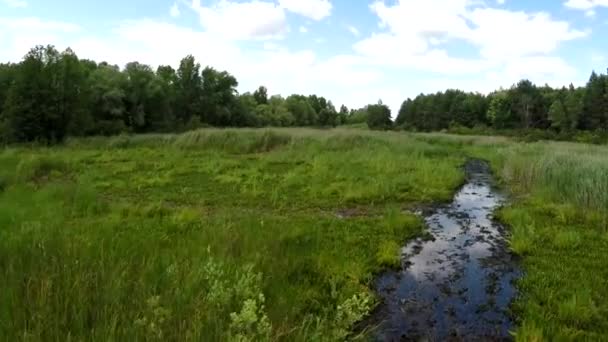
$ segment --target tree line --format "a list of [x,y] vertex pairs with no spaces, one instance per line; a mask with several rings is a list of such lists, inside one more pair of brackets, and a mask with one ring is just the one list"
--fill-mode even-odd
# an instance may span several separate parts
[[228,127],[299,126],[312,126],[331,127],[342,124],[367,122],[370,107],[378,115],[378,107],[386,117],[378,121],[383,128],[390,119],[390,110],[382,104],[374,105],[352,111],[343,105],[337,111],[332,102],[321,96],[313,95],[270,96],[263,85],[252,93],[239,94],[237,90],[238,80],[230,73],[209,67],[202,68],[192,55],[181,59],[177,70],[164,64],[155,69],[138,61],[129,63],[122,69],[115,65],[78,58],[75,52],[70,49],[60,52],[54,46],[37,46],[29,51],[20,63],[0,64],[0,142],[37,142],[53,143],[60,142],[69,136],[108,135],[124,133],[175,132],[206,126]]
[[592,73],[586,86],[557,88],[538,86],[527,80],[522,80],[508,89],[501,89],[486,95],[453,89],[428,95],[423,94],[403,102],[394,123],[391,119],[391,110],[381,102],[350,111],[344,104],[337,110],[331,101],[321,96],[293,94],[285,98],[278,95],[270,96],[267,89],[261,85],[255,92],[237,93],[238,80],[230,73],[209,67],[202,68],[192,55],[181,60],[177,69],[163,64],[156,69],[138,62],[132,62],[123,67],[79,58],[71,48],[59,53],[53,46],[37,46],[29,51],[20,63],[0,64],[0,142],[60,142],[69,136],[110,135],[125,133],[177,132],[206,126],[227,127],[303,126],[332,127],[344,124],[366,124],[373,129],[387,129],[396,128],[423,131],[433,131],[458,128],[470,128],[504,130],[527,130],[532,129],[556,132],[591,131],[608,132],[608,75]]
[[570,86],[556,89],[547,85],[539,87],[528,80],[522,80],[508,89],[501,89],[486,96],[478,93],[468,93],[458,90],[450,90],[427,95],[422,94],[413,99],[407,99],[402,105],[395,123],[399,127],[412,130],[429,131],[441,130],[456,127],[486,127],[502,130],[508,129],[519,130],[539,129],[558,132],[583,131],[599,131],[603,132],[608,130],[608,75],[593,73],[585,87]]

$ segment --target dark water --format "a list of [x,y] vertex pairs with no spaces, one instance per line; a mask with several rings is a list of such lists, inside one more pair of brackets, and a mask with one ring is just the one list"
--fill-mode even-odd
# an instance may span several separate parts
[[513,283],[519,274],[516,264],[508,251],[503,227],[493,220],[492,214],[503,203],[504,198],[492,188],[492,179],[489,167],[484,161],[472,160],[466,163],[467,182],[455,196],[451,204],[434,210],[424,217],[434,239],[429,241],[416,240],[403,249],[403,270],[384,274],[376,281],[376,289],[384,302],[373,317],[376,324],[374,335],[379,341],[421,340],[428,341],[464,340],[469,341],[510,340],[509,330],[513,327],[507,311],[516,293]]

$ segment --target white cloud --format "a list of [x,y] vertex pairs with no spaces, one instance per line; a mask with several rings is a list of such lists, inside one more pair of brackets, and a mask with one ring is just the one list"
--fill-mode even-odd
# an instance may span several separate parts
[[608,0],[570,0],[566,1],[565,6],[574,9],[581,10],[585,10],[585,11],[598,7],[608,7]]
[[37,45],[57,44],[58,45],[69,37],[73,37],[82,30],[78,25],[55,21],[45,21],[38,18],[31,17],[15,18],[4,18],[0,17],[0,48],[0,61],[18,61],[33,47]]
[[529,13],[473,6],[479,2],[471,0],[400,0],[396,5],[388,6],[382,1],[378,1],[371,5],[371,10],[379,16],[381,28],[387,28],[395,40],[394,43],[410,46],[416,51],[434,39],[460,39],[479,47],[483,56],[493,58],[523,56],[539,53],[554,52],[560,43],[585,36],[588,33],[572,29],[568,22],[553,20],[548,13]]
[[[561,43],[586,36],[589,33],[573,29],[568,22],[555,20],[547,13],[530,13],[479,6],[479,1],[469,0],[401,0],[389,6],[382,1],[377,1],[369,7],[378,16],[381,33],[376,33],[354,44],[354,51],[369,58],[369,63],[381,66],[430,72],[447,75],[469,74],[471,77],[486,73],[499,73],[506,78],[546,75],[552,71],[563,76],[571,75],[573,70],[561,58],[553,56]],[[469,45],[478,49],[478,54],[460,58],[453,57],[441,46],[450,41],[456,41],[460,46]],[[536,66],[530,69],[526,63]]]
[[170,9],[170,13],[171,17],[176,18],[180,16],[180,10],[177,2],[175,2]]
[[299,32],[304,34],[305,33],[309,32],[308,31],[307,27],[303,26],[300,26],[299,28]]
[[359,30],[355,27],[351,25],[350,26],[349,24],[348,29],[355,37],[358,37],[360,34]]
[[308,94],[314,93],[325,96],[338,104],[344,103],[350,106],[362,106],[369,101],[374,102],[382,95],[379,86],[369,92],[370,85],[379,84],[382,74],[371,66],[363,64],[361,57],[345,55],[321,59],[311,50],[292,51],[280,46],[274,41],[259,42],[259,47],[249,44],[247,48],[240,47],[238,42],[224,39],[223,35],[216,32],[203,32],[171,23],[153,20],[123,21],[108,33],[100,36],[68,23],[48,22],[30,17],[29,19],[0,19],[0,61],[19,61],[32,46],[41,43],[52,43],[61,50],[71,46],[80,57],[122,66],[131,61],[139,61],[155,67],[162,64],[168,64],[177,67],[181,58],[191,53],[203,65],[209,65],[222,70],[227,70],[239,80],[239,92],[252,91],[260,85],[266,85],[271,93],[279,93],[285,96],[293,93]]
[[515,12],[506,10],[485,8],[477,8],[468,14],[468,18],[476,27],[464,38],[480,47],[482,56],[489,58],[502,59],[540,54],[548,54],[556,51],[561,43],[586,36],[588,33],[572,29],[568,22],[553,20],[548,13],[538,13],[530,14],[523,12]]
[[279,0],[279,5],[283,8],[289,11],[309,18],[317,21],[325,18],[331,15],[332,5],[329,0]]
[[240,40],[257,39],[274,39],[281,38],[287,31],[287,23],[285,14],[282,8],[277,5],[272,3],[255,0],[248,2],[238,2],[227,0],[221,0],[216,4],[212,6],[202,6],[200,0],[192,0],[191,8],[199,14],[201,24],[206,31],[222,36],[226,39]]
[[[488,92],[501,86],[507,87],[524,77],[541,84],[562,85],[587,78],[587,69],[581,75],[558,55],[560,44],[589,34],[573,29],[568,22],[556,20],[544,13],[531,13],[494,9],[475,0],[401,0],[390,6],[377,1],[370,8],[378,17],[380,27],[373,33],[362,37],[353,46],[354,52],[325,58],[309,49],[292,50],[280,45],[276,39],[283,37],[289,30],[285,9],[276,2],[253,0],[244,2],[221,0],[214,5],[195,0],[187,4],[199,14],[203,29],[199,30],[156,20],[122,21],[110,31],[101,34],[90,32],[76,25],[33,18],[0,18],[0,61],[18,61],[33,45],[52,43],[60,49],[70,46],[82,57],[121,65],[134,60],[153,65],[168,64],[176,66],[182,57],[192,53],[201,64],[228,71],[238,78],[240,92],[251,91],[264,83],[271,93],[289,94],[294,93],[316,93],[327,97],[337,105],[344,103],[350,107],[357,107],[382,99],[396,112],[405,97],[452,88]],[[468,56],[455,55],[452,43],[471,47],[479,51]],[[296,29],[307,31],[312,24],[308,23]],[[317,38],[316,43],[325,43],[325,38]],[[243,45],[241,40],[253,40]]]
[[15,8],[24,8],[28,6],[28,2],[24,0],[2,0],[3,3],[10,7]]

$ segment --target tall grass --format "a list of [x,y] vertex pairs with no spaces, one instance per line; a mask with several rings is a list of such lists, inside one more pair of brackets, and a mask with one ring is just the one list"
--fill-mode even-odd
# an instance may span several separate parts
[[[203,340],[343,340],[350,337],[352,325],[364,317],[375,304],[369,286],[381,267],[397,265],[399,246],[422,231],[421,220],[403,211],[406,206],[447,199],[463,177],[458,168],[465,156],[454,147],[444,147],[401,135],[339,130],[222,130],[208,129],[177,135],[127,136],[70,140],[65,146],[53,148],[24,148],[0,151],[0,178],[3,183],[0,201],[0,340],[151,340],[174,341]],[[338,216],[342,212],[357,212],[349,216]]]
[[414,205],[448,200],[463,180],[461,165],[469,155],[490,160],[505,189],[510,191],[511,204],[500,212],[499,218],[511,227],[510,245],[521,257],[525,275],[518,285],[521,293],[513,309],[519,320],[517,340],[602,340],[608,338],[608,301],[606,294],[608,235],[606,228],[608,147],[561,143],[519,143],[504,138],[361,131],[352,129],[323,130],[301,129],[206,129],[180,134],[73,139],[60,148],[26,147],[3,149],[0,156],[0,340],[276,340],[295,341],[356,339],[350,329],[375,305],[370,285],[378,271],[399,264],[398,247],[422,232],[421,220],[403,210]]
[[535,188],[540,188],[550,198],[563,203],[571,203],[580,207],[595,210],[608,210],[608,168],[607,148],[587,145],[580,145],[561,143],[538,143],[533,145],[512,149],[506,153],[502,175],[506,181],[521,186],[523,190],[529,191]]
[[538,340],[608,340],[608,298],[606,294],[606,280],[608,276],[608,184],[608,147],[569,143],[539,142],[530,144],[522,143],[512,143],[496,146],[479,144],[473,147],[472,154],[491,159],[503,183],[512,193],[512,204],[501,211],[500,218],[511,227],[511,248],[521,256],[525,275],[519,282],[520,295],[514,307],[520,326],[516,332],[516,338],[521,341]]

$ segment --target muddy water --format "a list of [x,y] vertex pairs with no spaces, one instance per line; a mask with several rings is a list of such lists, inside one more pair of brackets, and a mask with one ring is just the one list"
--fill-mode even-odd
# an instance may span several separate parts
[[509,340],[512,323],[507,311],[516,293],[513,282],[520,275],[512,256],[507,249],[503,227],[493,220],[493,213],[505,199],[493,189],[491,173],[487,163],[471,159],[466,165],[467,182],[455,196],[453,202],[449,205],[432,210],[425,218],[432,239],[415,241],[403,248],[403,266],[401,271],[385,273],[376,281],[376,288],[383,301],[374,318],[377,323],[373,335],[380,341],[419,340],[431,341],[460,340]]

